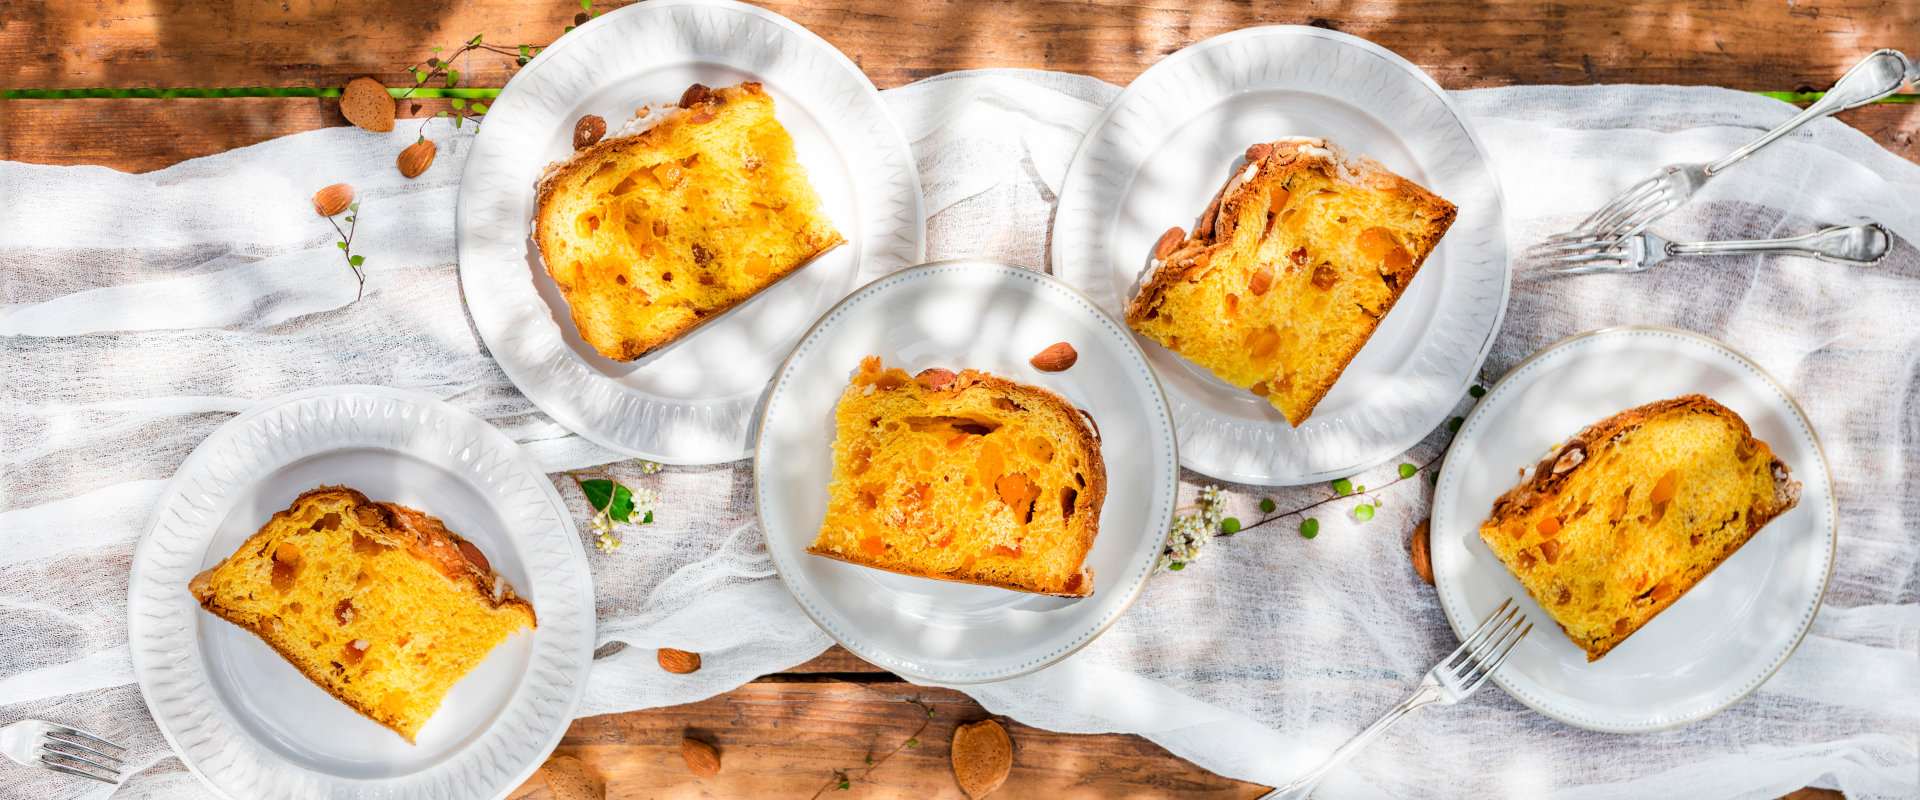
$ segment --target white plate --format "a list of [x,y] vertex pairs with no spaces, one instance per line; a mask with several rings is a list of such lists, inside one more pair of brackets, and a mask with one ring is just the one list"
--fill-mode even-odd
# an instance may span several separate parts
[[[1516,599],[1536,629],[1492,678],[1526,706],[1569,724],[1610,733],[1644,732],[1679,726],[1713,715],[1751,693],[1785,661],[1806,633],[1824,594],[1834,557],[1836,506],[1825,457],[1805,416],[1780,385],[1747,358],[1704,336],[1666,328],[1632,327],[1606,329],[1570,337],[1530,357],[1501,379],[1468,417],[1451,447],[1436,490],[1431,527],[1431,561],[1442,605],[1455,631],[1463,636],[1508,596]],[[1478,529],[1497,497],[1518,483],[1518,470],[1534,465],[1568,436],[1619,411],[1691,393],[1703,394],[1736,411],[1788,466],[1803,488],[1799,505],[1769,523],[1691,591],[1597,662],[1590,663],[1479,538]]]
[[[1157,381],[1129,333],[1083,295],[1039,272],[983,261],[948,261],[904,271],[869,284],[824,316],[793,352],[768,393],[754,459],[756,504],[775,567],[802,607],[836,641],[870,662],[913,678],[950,684],[1003,680],[1040,669],[1079,649],[1112,624],[1137,595],[1157,563],[1176,504],[1178,469],[1171,419]],[[927,367],[972,368],[1053,390],[1094,417],[1109,482],[1099,532],[1086,563],[1095,570],[1095,592],[1090,598],[1067,599],[899,575],[804,553],[825,517],[834,430],[833,414],[850,375],[867,354],[914,374]],[[1063,373],[1040,373],[1027,362],[1037,351],[1064,340],[1080,353],[1077,364]]]
[[1459,206],[1458,219],[1405,293],[1307,421],[1296,430],[1265,400],[1232,386],[1143,336],[1139,339],[1171,399],[1184,466],[1225,480],[1266,485],[1300,484],[1350,475],[1401,454],[1443,421],[1484,360],[1504,310],[1510,271],[1500,188],[1474,131],[1431,78],[1396,54],[1356,37],[1307,26],[1251,28],[1203,40],[1157,63],[1132,83],[1088,134],[1069,169],[1056,216],[1052,270],[1121,319],[1160,235],[1174,224],[1189,229],[1252,143],[1299,135],[1331,138],[1355,155],[1367,155]]
[[[462,287],[477,329],[506,374],[540,409],[571,430],[609,448],[657,461],[680,464],[720,463],[748,456],[753,408],[781,360],[813,320],[857,285],[924,258],[924,215],[918,177],[909,145],[863,72],[824,40],[777,14],[727,0],[653,0],[606,13],[557,41],[513,78],[490,109],[467,163],[460,196],[458,223]],[[732,85],[749,79],[764,84],[828,213],[848,242],[660,352],[627,364],[606,359],[580,339],[558,288],[545,272],[527,234],[534,209],[534,183],[546,165],[570,154],[573,125],[584,114],[598,114],[616,127],[643,104],[677,101],[688,84]]]
[[[184,763],[221,796],[236,798],[503,798],[530,776],[563,735],[582,696],[593,649],[594,609],[591,577],[576,530],[552,484],[517,445],[482,420],[424,395],[380,387],[350,386],[315,389],[268,400],[221,426],[192,453],[173,478],[134,557],[129,593],[131,650],[138,683],[156,722]],[[346,707],[300,674],[257,637],[200,609],[186,587],[193,576],[219,562],[299,494],[323,484],[340,484],[429,513],[477,544],[508,583],[535,606],[539,628],[511,636],[454,687],[413,745]]]

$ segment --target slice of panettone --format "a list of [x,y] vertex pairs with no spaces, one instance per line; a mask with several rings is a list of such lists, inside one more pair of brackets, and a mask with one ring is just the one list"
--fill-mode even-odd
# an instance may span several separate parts
[[975,371],[925,370],[916,378],[869,355],[861,364],[838,405],[828,512],[809,553],[909,575],[995,586],[1020,591],[1075,597],[1093,594],[1093,574],[1083,564],[1096,536],[1107,483],[1098,437],[1078,409],[1056,393]]
[[1317,139],[1295,139],[1252,145],[1246,152],[1246,166],[1226,182],[1189,237],[1176,227],[1159,240],[1151,271],[1126,310],[1129,326],[1228,382],[1265,398],[1296,427],[1306,420],[1404,292],[1456,217],[1455,206],[1368,158],[1349,157],[1333,143]]
[[1582,430],[1536,467],[1529,479],[1500,497],[1479,530],[1482,539],[1577,645],[1596,661],[1677,601],[1770,522],[1798,504],[1800,485],[1790,479],[1790,470],[1735,412],[1702,395],[1690,395],[1623,411]]
[[656,351],[767,288],[843,242],[799,160],[791,137],[775,116],[774,102],[758,84],[750,82],[715,90],[696,84],[664,111],[651,108],[615,134],[576,152],[542,179],[538,187],[534,239],[547,272],[559,286],[581,338],[606,357],[627,362]]
[[188,588],[204,609],[257,635],[311,681],[350,707],[412,742],[451,688],[512,632],[536,626],[535,610],[496,574],[478,547],[447,530],[438,519],[404,506],[374,502],[353,488],[324,486],[300,495],[288,509],[277,513],[232,555],[193,578]]

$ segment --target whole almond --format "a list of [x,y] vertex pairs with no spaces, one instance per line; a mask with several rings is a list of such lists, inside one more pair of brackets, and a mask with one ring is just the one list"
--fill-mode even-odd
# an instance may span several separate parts
[[350,185],[343,183],[325,187],[314,194],[312,200],[316,212],[323,217],[332,217],[345,211],[353,203],[354,191]]
[[1011,742],[1008,733],[998,722],[989,719],[959,727],[955,730],[950,750],[955,775],[960,788],[973,800],[983,797],[1000,787],[1009,775],[1012,764]]
[[1031,358],[1029,363],[1035,368],[1044,372],[1060,372],[1071,368],[1077,361],[1077,352],[1069,343],[1062,341],[1049,346]]
[[707,87],[698,83],[693,83],[685,90],[678,104],[681,108],[690,108],[695,104],[707,102],[713,99],[712,91]]
[[1185,232],[1180,226],[1174,226],[1166,231],[1158,240],[1154,249],[1154,258],[1163,261],[1176,250],[1185,237]]
[[1411,537],[1410,548],[1413,567],[1422,580],[1429,585],[1435,585],[1430,560],[1430,519],[1424,519],[1416,525]]
[[588,147],[600,141],[604,136],[607,130],[606,119],[596,115],[586,115],[579,119],[576,124],[573,135],[573,147],[577,150]]
[[570,756],[556,755],[546,761],[539,770],[544,774],[550,789],[557,800],[605,800],[605,780],[580,760]]
[[915,380],[929,390],[937,391],[948,387],[956,380],[957,374],[948,369],[935,367],[924,370],[916,376]]
[[688,737],[683,739],[681,746],[683,756],[691,772],[700,777],[713,777],[719,773],[721,766],[720,756],[716,748],[705,742]]
[[1248,147],[1244,155],[1246,161],[1250,164],[1262,161],[1269,155],[1272,149],[1272,145],[1265,143],[1256,143]]
[[660,648],[657,654],[657,659],[661,668],[668,672],[678,674],[689,674],[701,669],[701,656],[697,653],[668,648]]
[[371,77],[361,77],[350,81],[343,90],[340,100],[340,110],[347,120],[358,127],[372,132],[388,132],[393,130],[396,111],[396,102],[383,84]]
[[396,165],[403,176],[410,179],[422,174],[433,162],[438,148],[433,141],[422,139],[404,149],[397,158]]

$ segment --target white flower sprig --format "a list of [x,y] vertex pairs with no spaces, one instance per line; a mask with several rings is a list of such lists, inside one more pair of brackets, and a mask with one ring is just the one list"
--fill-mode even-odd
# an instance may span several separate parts
[[[648,524],[654,522],[654,512],[660,498],[654,489],[629,487],[615,479],[603,468],[570,472],[586,496],[595,513],[589,524],[597,535],[595,546],[603,552],[611,552],[621,547],[622,539],[615,534],[617,524]],[[641,464],[642,474],[657,474],[661,468],[659,463],[638,459]],[[587,475],[598,476],[592,479],[583,478]]]
[[1183,570],[1187,564],[1197,559],[1202,549],[1214,538],[1226,516],[1226,495],[1218,485],[1208,485],[1200,490],[1191,513],[1177,515],[1172,525],[1156,573]]

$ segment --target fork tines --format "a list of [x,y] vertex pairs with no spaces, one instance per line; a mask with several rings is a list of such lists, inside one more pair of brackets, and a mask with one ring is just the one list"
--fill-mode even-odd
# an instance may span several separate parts
[[55,771],[117,784],[124,761],[118,755],[126,749],[99,737],[72,728],[55,728],[44,735],[39,755],[42,766]]
[[1532,630],[1531,622],[1521,627],[1526,618],[1519,615],[1519,607],[1509,598],[1452,653],[1440,663],[1463,686],[1463,693],[1470,693],[1483,684],[1506,659],[1517,645]]

